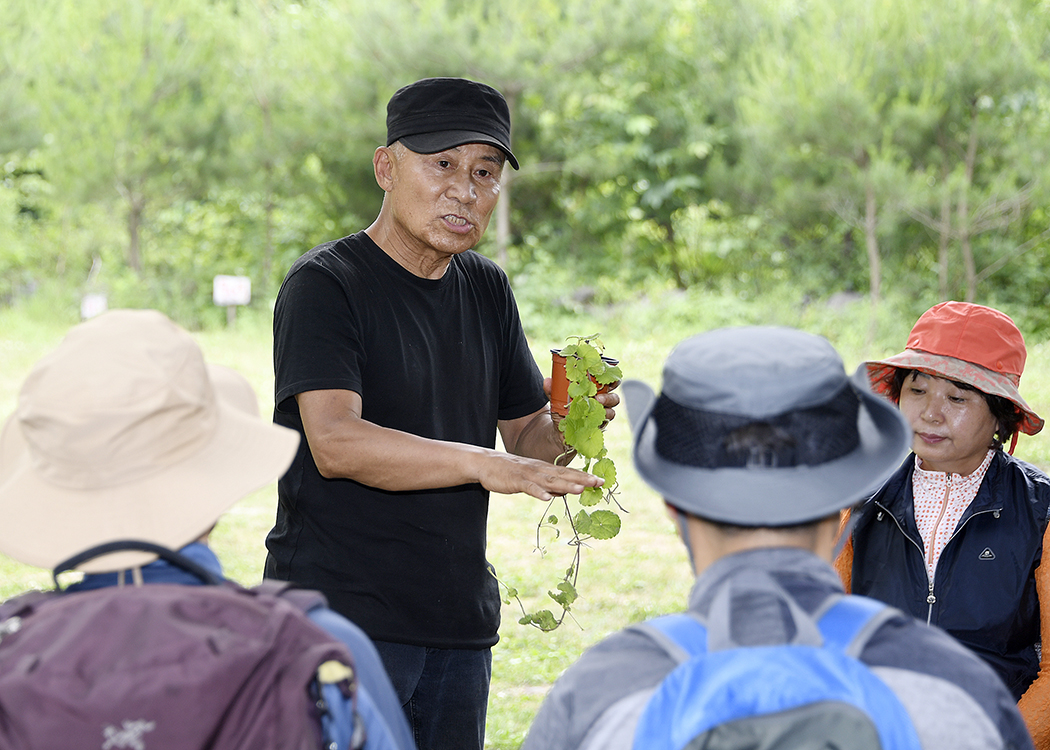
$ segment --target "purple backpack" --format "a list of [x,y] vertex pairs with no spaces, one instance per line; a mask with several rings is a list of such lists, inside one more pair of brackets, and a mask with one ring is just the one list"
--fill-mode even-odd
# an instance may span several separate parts
[[[131,750],[249,749],[314,749],[332,746],[322,732],[322,718],[333,698],[352,707],[355,693],[353,662],[347,647],[307,618],[305,610],[324,603],[323,595],[268,581],[252,590],[220,579],[178,553],[146,543],[118,542],[88,551],[55,568],[56,591],[31,592],[0,605],[0,748]],[[65,593],[58,588],[57,575],[93,557],[130,547],[152,551],[195,574],[211,586],[154,584]],[[352,747],[363,745],[363,731],[357,719]]]

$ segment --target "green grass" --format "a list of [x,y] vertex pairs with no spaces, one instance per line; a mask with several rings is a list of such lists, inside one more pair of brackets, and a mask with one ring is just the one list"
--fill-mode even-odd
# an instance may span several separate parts
[[[585,648],[625,625],[683,607],[691,582],[687,559],[658,498],[639,480],[630,462],[630,439],[625,409],[607,430],[607,440],[620,476],[619,501],[627,511],[619,537],[584,548],[578,584],[580,597],[573,607],[573,617],[551,634],[517,624],[518,605],[504,605],[500,642],[494,649],[487,737],[488,748],[517,749],[550,684]],[[549,373],[549,348],[560,346],[566,337],[601,332],[609,355],[619,358],[626,377],[645,380],[658,390],[663,361],[675,343],[689,335],[717,326],[743,323],[793,325],[828,336],[839,349],[850,371],[864,359],[898,352],[915,317],[886,309],[880,314],[878,335],[869,346],[867,307],[861,303],[835,312],[818,303],[804,305],[787,296],[747,304],[733,297],[702,294],[668,293],[607,310],[575,310],[570,331],[543,319],[526,320],[537,362]],[[535,529],[545,505],[526,496],[492,496],[489,529],[489,557],[503,580],[517,588],[529,608],[539,608],[569,562],[571,552],[562,544],[548,543],[546,557],[534,551]],[[0,415],[12,413],[20,385],[33,363],[56,345],[73,321],[37,306],[0,310]],[[211,539],[232,578],[248,585],[260,581],[264,554],[263,540],[275,517],[275,491],[272,485],[244,499],[222,519]],[[195,333],[209,360],[234,367],[244,373],[256,388],[264,418],[273,410],[269,315],[245,311],[239,317],[234,328]],[[1029,342],[1029,362],[1020,390],[1040,414],[1050,413],[1050,342]],[[49,574],[0,556],[0,600],[30,587],[48,587]],[[1020,440],[1017,454],[1045,469],[1050,467],[1050,445],[1045,435]]]

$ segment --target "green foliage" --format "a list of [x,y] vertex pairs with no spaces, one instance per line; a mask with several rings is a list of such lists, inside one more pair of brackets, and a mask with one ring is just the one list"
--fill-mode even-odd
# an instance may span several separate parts
[[698,288],[753,299],[789,283],[813,297],[867,289],[875,298],[900,291],[917,299],[969,298],[1018,308],[1033,331],[1050,330],[1045,294],[1050,196],[1050,78],[1046,61],[1047,6],[1027,0],[875,0],[870,3],[652,0],[641,14],[628,0],[518,4],[462,0],[421,0],[409,3],[169,0],[116,4],[7,0],[0,44],[0,304],[9,303],[49,281],[64,283],[74,297],[95,284],[120,303],[161,307],[189,325],[211,325],[210,278],[216,273],[245,273],[265,306],[293,259],[312,246],[366,227],[383,200],[372,173],[371,154],[384,139],[385,102],[397,87],[425,75],[464,75],[494,84],[508,96],[521,172],[508,171],[501,203],[507,222],[495,217],[480,248],[510,273],[525,318],[565,331],[589,308],[641,294]]
[[[900,3],[893,0],[879,0],[859,6],[820,1],[798,6],[795,13],[769,25],[753,48],[739,102],[741,131],[750,134],[750,147],[734,172],[748,191],[748,205],[770,209],[795,237],[812,237],[815,226],[837,224],[850,230],[833,229],[832,235],[845,236],[862,249],[843,270],[856,288],[862,270],[875,300],[881,295],[883,277],[920,291],[932,289],[942,297],[976,297],[981,281],[982,232],[999,231],[1007,247],[1023,241],[1029,189],[1045,170],[1045,118],[1036,114],[1047,82],[1045,66],[1032,58],[1041,43],[1028,29],[1046,27],[1019,20],[1032,10],[1023,2]],[[807,242],[808,260],[830,271],[842,244]],[[935,260],[920,269],[912,261],[933,251]],[[1044,169],[1032,170],[1026,154],[1036,155]]]
[[22,286],[28,282],[25,272],[30,248],[22,235],[26,222],[19,217],[17,193],[0,181],[0,300],[10,303]]

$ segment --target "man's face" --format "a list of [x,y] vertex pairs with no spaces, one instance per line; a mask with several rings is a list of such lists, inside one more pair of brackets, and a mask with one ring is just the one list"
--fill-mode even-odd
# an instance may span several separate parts
[[460,253],[475,246],[480,240],[486,228],[500,193],[500,182],[505,156],[501,150],[486,144],[469,143],[433,154],[419,154],[397,144],[390,153],[394,164],[388,196],[396,231],[407,245],[425,253],[429,249],[443,255]]

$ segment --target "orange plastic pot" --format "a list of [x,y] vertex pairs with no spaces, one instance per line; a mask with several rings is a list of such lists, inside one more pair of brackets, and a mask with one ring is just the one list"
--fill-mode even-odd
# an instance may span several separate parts
[[[566,372],[566,358],[560,354],[558,349],[551,349],[552,358],[551,383],[551,411],[563,417],[568,413],[569,404],[571,400],[568,396],[568,387],[569,383]],[[619,360],[603,356],[602,361],[611,366],[619,365]],[[609,389],[609,385],[598,385],[592,376],[591,380],[597,385],[597,393],[606,393]]]

